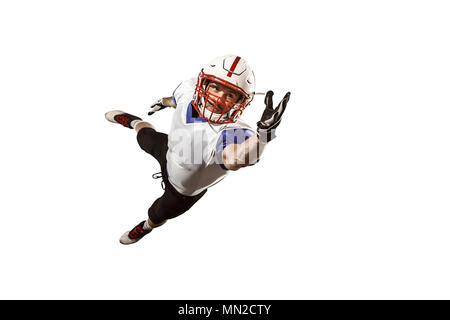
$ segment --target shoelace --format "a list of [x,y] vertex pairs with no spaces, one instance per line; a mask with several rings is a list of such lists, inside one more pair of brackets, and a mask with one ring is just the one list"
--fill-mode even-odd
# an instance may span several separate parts
[[116,115],[114,118],[118,123],[123,125],[124,126],[128,127],[129,125],[129,120],[126,116],[122,115]]
[[144,231],[140,226],[135,227],[133,230],[132,229],[129,233],[129,237],[132,239],[134,239],[138,237],[145,232]]
[[[158,179],[163,178],[162,172],[156,172],[158,173],[154,173],[152,176],[153,179]],[[161,187],[164,191],[165,189],[165,185],[163,179],[161,181]]]

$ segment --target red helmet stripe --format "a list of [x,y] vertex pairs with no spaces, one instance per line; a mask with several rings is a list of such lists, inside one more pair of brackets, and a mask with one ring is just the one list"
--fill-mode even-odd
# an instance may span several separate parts
[[241,58],[238,56],[237,56],[234,61],[227,75],[229,77],[233,76],[232,75],[232,73],[235,69],[237,65]]

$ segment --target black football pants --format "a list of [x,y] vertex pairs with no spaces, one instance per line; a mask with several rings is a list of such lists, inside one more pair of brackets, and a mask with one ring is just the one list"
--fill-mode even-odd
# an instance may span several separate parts
[[169,182],[167,174],[167,161],[166,156],[168,148],[168,135],[163,133],[158,132],[151,128],[142,128],[137,135],[137,140],[141,149],[152,155],[159,163],[161,167],[162,177],[165,185],[165,189],[163,194],[160,198],[156,199],[152,205],[148,210],[148,214],[151,221],[156,224],[159,224],[168,219],[174,218],[182,214],[187,211],[206,193],[207,189],[195,196],[186,196],[179,193]]

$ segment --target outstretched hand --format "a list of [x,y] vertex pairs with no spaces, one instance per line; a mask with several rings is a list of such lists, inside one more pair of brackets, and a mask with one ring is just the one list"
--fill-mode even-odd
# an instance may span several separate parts
[[154,113],[163,109],[167,107],[163,105],[163,98],[161,98],[153,103],[150,107],[150,111],[148,113],[149,116],[153,115]]
[[282,116],[287,106],[290,96],[290,92],[287,93],[275,109],[273,107],[273,91],[267,91],[264,102],[266,106],[260,121],[257,124],[257,133],[258,131],[260,141],[265,142],[269,142],[275,138],[275,129],[277,128],[281,121]]

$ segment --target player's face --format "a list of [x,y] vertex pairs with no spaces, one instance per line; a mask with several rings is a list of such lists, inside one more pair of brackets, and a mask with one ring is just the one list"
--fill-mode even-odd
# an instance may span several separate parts
[[[210,82],[207,87],[206,90],[213,95],[208,98],[206,102],[206,108],[210,111],[216,113],[223,114],[221,113],[228,112],[241,98],[241,94],[219,83],[215,82]],[[219,97],[219,101],[216,105],[216,101]]]

